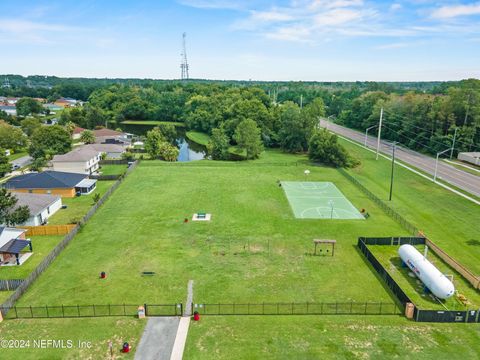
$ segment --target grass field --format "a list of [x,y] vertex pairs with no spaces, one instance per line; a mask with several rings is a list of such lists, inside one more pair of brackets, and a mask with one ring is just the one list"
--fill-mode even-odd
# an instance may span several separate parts
[[32,240],[33,254],[26,262],[19,266],[4,266],[0,267],[0,279],[23,279],[27,277],[32,271],[52,250],[58,243],[62,240],[63,236],[30,236],[29,238]]
[[15,160],[24,156],[26,156],[28,155],[27,151],[21,151],[17,152],[8,156],[8,160],[11,161]]
[[113,185],[115,181],[101,181],[97,181],[96,189],[90,194],[72,198],[62,198],[62,203],[68,208],[59,210],[47,220],[49,225],[69,224],[78,221],[86,214],[93,204],[93,200],[94,194],[98,193],[102,197],[108,189]]
[[141,125],[146,126],[144,125],[151,126],[157,126],[163,124],[171,124],[177,127],[185,127],[185,124],[181,122],[177,122],[159,121],[138,120],[137,120],[129,120],[121,122],[122,125]]
[[[125,173],[127,169],[127,165],[119,165],[113,164],[115,165],[101,165],[101,170],[100,168],[101,175],[120,175]],[[98,187],[98,182],[97,185]]]
[[[21,300],[21,304],[61,304],[94,303],[164,303],[181,302],[185,299],[187,280],[195,280],[195,300],[199,302],[326,301],[392,301],[390,295],[365,263],[355,246],[358,236],[404,234],[401,228],[359,192],[336,169],[316,167],[311,168],[310,180],[331,180],[358,208],[367,207],[372,215],[368,221],[345,220],[296,220],[292,214],[282,189],[278,187],[277,180],[295,180],[303,177],[304,166],[297,166],[298,157],[275,153],[265,153],[262,161],[251,163],[233,163],[201,162],[168,164],[160,162],[144,162],[129,176],[56,261],[39,279]],[[313,238],[334,238],[338,241],[335,257],[311,257]],[[183,219],[200,210],[212,213],[213,219],[210,223],[184,223]],[[98,273],[105,270],[109,276],[106,281],[98,280]],[[155,271],[154,277],[141,277],[141,271]],[[338,291],[338,283],[342,283],[342,291]],[[346,267],[356,271],[344,271]]]
[[[138,344],[145,322],[137,319],[118,317],[106,318],[60,319],[7,320],[0,324],[1,340],[25,340],[28,347],[21,349],[10,349],[3,347],[0,351],[0,356],[2,360],[30,359],[35,360],[42,359],[46,360],[69,359],[133,359],[135,350]],[[55,348],[51,345],[47,348],[35,347],[34,341],[41,340],[63,340],[66,347],[68,339],[72,342],[71,348]],[[124,354],[119,351],[126,340],[132,347],[132,353]],[[114,356],[110,356],[108,341],[112,341]],[[91,347],[79,347],[79,341],[84,344],[89,343]]]
[[[401,267],[401,260],[398,254],[398,246],[369,246],[369,248],[390,274],[415,304],[422,309],[435,309],[444,310],[446,306],[450,310],[465,310],[465,306],[458,301],[455,296],[440,303],[432,297],[424,293],[423,289],[423,285],[417,277],[410,276],[411,271],[407,268]],[[453,280],[456,290],[461,294],[467,297],[471,304],[466,308],[471,309],[476,309],[480,308],[480,293],[476,290],[463,278],[446,264],[430,250],[427,257],[443,274],[453,275]],[[424,246],[420,245],[415,247],[423,254]]]
[[210,141],[210,137],[208,134],[196,131],[189,131],[185,133],[188,139],[198,144],[206,146],[209,142]]
[[264,316],[220,317],[214,316],[204,317],[200,321],[191,323],[184,358],[189,360],[204,359],[350,359],[429,359],[437,360],[448,359],[477,359],[480,351],[480,327],[462,324],[440,324],[416,323],[399,316],[378,317],[374,316],[280,316],[276,317]]
[[[393,198],[389,204],[418,228],[426,233],[428,237],[454,258],[475,273],[480,275],[480,227],[477,222],[480,217],[480,210],[479,206],[448,191],[437,185],[399,166],[396,165]],[[358,168],[349,171],[374,193],[382,199],[388,201],[390,181],[391,162],[381,157],[376,162],[374,154],[342,139],[338,140],[350,151],[354,152],[357,157],[361,159],[362,163]]]

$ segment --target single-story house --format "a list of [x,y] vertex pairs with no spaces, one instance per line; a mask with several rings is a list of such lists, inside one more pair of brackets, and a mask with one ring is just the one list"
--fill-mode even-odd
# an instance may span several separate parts
[[[27,230],[7,227],[0,227],[0,266],[20,265],[28,259],[32,254],[33,248],[30,239],[26,239],[25,232]],[[28,246],[29,250],[27,253],[22,251]]]
[[16,111],[16,106],[14,105],[3,105],[1,106],[0,107],[0,111],[3,111],[9,115],[11,115],[16,116],[17,112]]
[[88,146],[78,146],[66,154],[60,155],[55,155],[50,162],[54,171],[60,171],[90,175],[97,172],[99,168],[99,162],[101,159],[101,152]]
[[72,134],[72,139],[79,139],[81,135],[82,132],[86,130],[85,129],[80,127],[76,126],[73,131]]
[[111,159],[121,159],[123,153],[126,152],[127,147],[125,145],[121,144],[116,144],[102,143],[100,144],[92,144],[86,145],[83,147],[87,147],[106,155],[106,158]]
[[30,173],[17,176],[10,179],[4,184],[4,187],[9,190],[16,193],[22,193],[45,194],[58,195],[62,197],[72,198],[77,194],[90,194],[96,187],[96,180],[92,179],[89,179],[87,174],[82,174],[54,171],[46,171],[38,173]]
[[15,207],[28,206],[30,213],[30,218],[22,224],[18,224],[16,225],[33,226],[38,226],[47,223],[47,219],[59,210],[62,206],[61,196],[57,195],[38,194],[28,193],[15,193],[14,196],[18,199]]
[[97,143],[122,144],[128,145],[131,143],[133,135],[131,134],[125,133],[110,129],[102,128],[103,129],[93,130],[94,135],[96,140],[94,141]]

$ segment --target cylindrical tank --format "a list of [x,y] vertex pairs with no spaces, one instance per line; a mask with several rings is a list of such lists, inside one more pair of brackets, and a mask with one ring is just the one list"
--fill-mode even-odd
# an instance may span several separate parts
[[402,260],[415,274],[432,293],[437,297],[441,299],[446,299],[452,296],[455,290],[452,282],[431,263],[414,247],[412,245],[404,244],[398,250],[399,255]]

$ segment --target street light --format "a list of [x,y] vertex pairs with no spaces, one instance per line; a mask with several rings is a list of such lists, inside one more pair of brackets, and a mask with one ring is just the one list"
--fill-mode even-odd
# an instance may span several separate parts
[[436,157],[435,168],[433,181],[435,182],[437,177],[438,164],[439,156],[446,152],[451,151],[451,148],[449,148],[445,150],[437,153]]
[[378,124],[377,124],[375,125],[374,125],[370,127],[367,128],[365,134],[364,146],[367,147],[367,141],[368,135],[368,131],[376,127],[378,127]]

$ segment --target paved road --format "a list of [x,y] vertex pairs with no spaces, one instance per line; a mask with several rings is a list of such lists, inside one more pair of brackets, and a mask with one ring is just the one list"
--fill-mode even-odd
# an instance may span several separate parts
[[[480,197],[480,177],[461,170],[444,162],[440,161],[438,163],[437,178],[457,187],[469,193]],[[433,176],[435,171],[435,159],[403,147],[397,146],[396,157],[400,160],[417,168]],[[321,119],[320,126],[327,128],[332,131],[347,138],[354,140],[363,144],[365,139],[365,134]],[[391,143],[387,141],[381,141],[380,152],[387,154],[392,154]],[[367,146],[371,148],[376,148],[377,144],[377,139],[373,136],[369,136],[367,140]]]
[[178,329],[180,318],[176,317],[149,317],[148,321],[135,354],[134,360],[170,360],[171,355]]
[[19,167],[17,168],[21,168],[23,167],[31,164],[33,160],[33,158],[29,156],[24,156],[10,162],[15,167],[16,164]]

